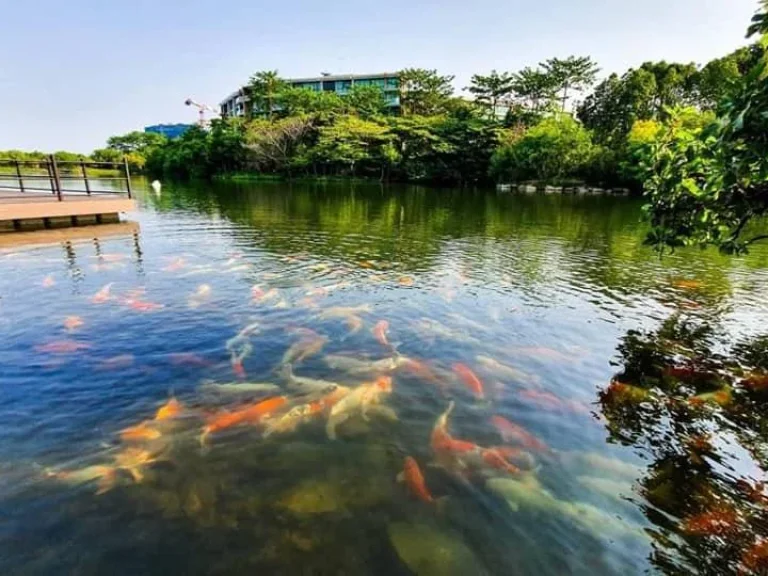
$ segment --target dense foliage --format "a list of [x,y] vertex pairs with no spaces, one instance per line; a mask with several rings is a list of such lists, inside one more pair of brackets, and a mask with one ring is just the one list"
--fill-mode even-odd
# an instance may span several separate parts
[[[728,83],[724,97],[717,109],[718,120],[701,129],[684,129],[676,114],[664,126],[652,145],[643,175],[649,200],[647,209],[653,228],[647,241],[661,249],[689,245],[715,245],[725,252],[738,253],[746,251],[750,245],[760,240],[768,239],[768,235],[751,231],[750,226],[754,220],[768,214],[768,56],[765,51],[768,44],[768,2],[763,2],[763,9],[755,18],[749,34],[761,34],[761,41],[746,54],[738,54],[728,69],[734,78],[740,62],[755,60],[756,64],[739,79]],[[719,62],[716,68],[724,68]]]
[[[353,86],[344,94],[293,87],[274,71],[255,72],[244,90],[251,102],[244,118],[214,120],[207,129],[196,128],[175,139],[137,132],[110,138],[106,147],[93,152],[93,160],[112,161],[126,155],[133,168],[176,177],[210,177],[237,174],[300,177],[346,176],[462,185],[529,180],[552,182],[575,181],[642,191],[645,184],[652,202],[653,242],[673,247],[687,242],[714,243],[732,251],[744,249],[752,239],[737,243],[749,219],[765,212],[765,194],[759,181],[765,170],[765,93],[764,48],[759,42],[701,66],[691,63],[647,62],[620,75],[613,73],[593,87],[600,69],[589,57],[554,58],[516,72],[495,70],[473,76],[467,90],[472,99],[454,95],[453,77],[434,70],[413,68],[400,71],[396,95],[375,86]],[[750,33],[762,33],[766,18],[757,15]],[[397,95],[400,105],[392,107],[392,96]]]
[[751,68],[760,58],[761,48],[753,45],[699,67],[691,63],[648,62],[621,75],[612,74],[584,96],[595,82],[600,68],[588,57],[554,58],[517,72],[499,71],[474,75],[466,91],[474,97],[470,100],[454,95],[452,77],[428,69],[407,69],[399,72],[399,106],[394,114],[380,87],[355,85],[346,94],[293,87],[272,70],[254,74],[246,89],[252,104],[245,118],[214,120],[210,130],[192,130],[180,138],[149,148],[147,170],[177,176],[207,177],[232,173],[264,174],[288,177],[345,176],[465,185],[501,181],[585,182],[596,185],[627,187],[639,192],[652,173],[653,156],[668,142],[699,136],[715,117],[710,113],[749,82]]

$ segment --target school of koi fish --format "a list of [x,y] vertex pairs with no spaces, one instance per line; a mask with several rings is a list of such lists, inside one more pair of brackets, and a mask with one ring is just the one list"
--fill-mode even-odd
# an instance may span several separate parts
[[[281,288],[278,274],[266,272],[243,294],[252,312],[220,347],[231,374],[230,382],[201,378],[195,394],[170,397],[140,420],[113,431],[107,450],[84,466],[50,465],[43,470],[43,479],[75,486],[91,486],[98,496],[122,487],[152,483],[152,471],[174,462],[174,445],[186,441],[204,460],[234,444],[243,447],[321,437],[329,446],[360,442],[360,438],[393,438],[391,487],[437,516],[461,490],[480,490],[506,504],[511,514],[523,509],[534,514],[551,514],[596,538],[644,539],[641,525],[622,520],[590,503],[566,500],[550,492],[539,479],[542,469],[578,462],[580,485],[615,498],[630,491],[638,468],[591,453],[557,450],[528,429],[504,408],[502,400],[512,395],[522,406],[558,417],[583,419],[585,425],[595,424],[590,404],[559,396],[536,375],[515,365],[515,358],[534,357],[541,361],[567,365],[578,361],[581,350],[557,350],[538,346],[506,348],[482,342],[488,331],[482,323],[454,312],[449,325],[432,318],[414,318],[406,330],[377,315],[376,306],[369,303],[346,306],[324,304],[330,294],[350,287],[350,279],[328,284]],[[137,314],[165,314],[168,306],[149,299],[146,288],[121,288],[112,281],[87,298],[91,306],[115,306]],[[87,341],[88,321],[72,314],[61,321],[66,338],[37,344],[35,352],[55,359],[92,352],[96,344]],[[236,254],[223,266],[195,265],[180,257],[169,261],[160,272],[179,278],[250,272],[251,266]],[[413,386],[421,387],[430,403],[424,409],[435,414],[432,426],[410,434],[399,433],[405,425],[398,414],[411,402],[398,392]],[[473,359],[426,359],[404,351],[418,350],[420,343],[438,341],[485,352]],[[178,350],[165,356],[171,365],[205,371],[222,365],[221,359]],[[389,536],[403,562],[416,574],[431,573],[418,566],[433,562],[407,550],[402,533],[412,528],[402,526]],[[193,312],[216,306],[216,290],[205,282],[189,293],[185,307]],[[263,370],[265,334],[281,332],[288,343],[285,349],[268,354],[279,358],[267,371]],[[395,281],[401,288],[415,285],[410,276],[391,278],[372,261],[359,262],[371,282]],[[132,367],[137,359],[131,352],[100,360],[95,367],[102,372]],[[277,322],[275,311],[300,310],[305,324]],[[483,429],[465,430],[455,413],[470,414],[474,422],[485,422]],[[311,266],[327,280],[344,274],[324,263]],[[102,266],[121,266],[119,253],[102,259]],[[299,496],[287,502],[290,509],[304,509],[307,503]],[[442,289],[437,292],[447,303],[453,299],[455,290]],[[51,275],[40,284],[47,289],[56,284]],[[288,264],[302,260],[302,254],[283,258]],[[452,550],[462,550],[462,544],[453,542]],[[315,377],[319,365],[323,378]],[[261,378],[252,379],[254,368]]]
[[[217,353],[204,354],[180,350],[163,354],[163,363],[198,373],[195,393],[169,391],[167,399],[125,426],[105,427],[104,449],[75,462],[45,462],[40,481],[87,489],[99,498],[125,489],[151,487],[169,466],[183,468],[185,459],[219,463],[221,458],[240,458],[244,451],[269,451],[312,442],[326,455],[358,445],[385,446],[388,487],[376,486],[409,503],[415,513],[440,518],[461,500],[461,493],[483,494],[509,513],[551,516],[592,538],[645,542],[642,526],[586,501],[570,500],[549,490],[540,475],[550,467],[574,468],[579,486],[617,501],[630,490],[639,468],[594,453],[553,446],[527,427],[532,412],[581,421],[584,426],[597,426],[591,404],[562,396],[516,360],[527,358],[564,367],[580,361],[587,351],[573,347],[554,348],[496,344],[483,321],[453,312],[443,320],[416,316],[405,323],[383,317],[373,302],[347,304],[331,296],[354,286],[362,272],[365,282],[413,288],[416,279],[390,272],[382,263],[360,261],[355,279],[344,269],[323,263],[307,265],[317,281],[286,286],[278,272],[258,272],[238,253],[222,265],[194,264],[187,256],[170,259],[157,272],[184,283],[197,276],[255,278],[257,282],[242,288],[242,300],[249,313],[236,316],[230,336],[221,342]],[[390,521],[386,532],[401,561],[415,574],[494,573],[465,544],[444,530]],[[164,316],[182,308],[192,315],[227,306],[218,302],[216,282],[210,280],[193,288],[181,302],[158,302],[150,297],[151,289],[110,282],[85,296],[86,306],[127,314]],[[98,342],[88,340],[90,322],[87,311],[60,319],[62,338],[43,340],[33,348],[50,368],[98,352]],[[335,511],[339,487],[324,483],[300,486],[278,501],[278,507],[300,515]],[[127,351],[93,361],[98,374],[134,369],[141,361],[138,351]],[[449,304],[465,279],[457,272],[436,295]],[[466,353],[429,358],[418,354],[437,342]],[[120,254],[101,255],[98,271],[121,269],[123,259]],[[208,503],[195,491],[184,506],[200,518]],[[433,557],[412,548],[412,538],[434,543]],[[307,537],[291,533],[291,546],[310,548]],[[46,291],[58,285],[51,274],[38,283]],[[284,264],[303,263],[305,254],[283,257]],[[520,420],[509,408],[510,397],[522,409]],[[275,339],[286,344],[278,350],[271,344]],[[421,400],[414,404],[414,388]]]

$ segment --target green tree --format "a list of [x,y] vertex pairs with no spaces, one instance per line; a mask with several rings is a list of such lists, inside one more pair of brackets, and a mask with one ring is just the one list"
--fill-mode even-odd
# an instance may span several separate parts
[[488,108],[490,117],[496,119],[496,112],[498,103],[508,97],[513,91],[514,76],[506,72],[499,73],[493,69],[490,74],[486,76],[476,74],[472,76],[471,80],[472,84],[466,89],[475,96],[477,102]]
[[261,71],[256,73],[251,76],[247,89],[250,99],[250,106],[246,115],[250,118],[255,110],[264,115],[268,118],[271,118],[276,110],[279,97],[281,92],[288,87],[286,82],[280,78],[277,70],[270,71]]
[[246,129],[245,139],[247,151],[248,162],[259,171],[291,174],[295,165],[293,161],[295,154],[306,151],[306,146],[315,129],[312,119],[307,116],[296,116],[273,121],[262,119],[255,120],[249,123]]
[[454,151],[454,147],[443,139],[439,133],[440,126],[446,120],[442,117],[436,116],[412,116],[410,117],[394,117],[388,119],[388,124],[395,137],[394,143],[397,147],[397,152],[400,158],[399,169],[399,176],[403,179],[411,181],[422,181],[431,179],[438,171],[438,156],[444,154],[450,154]]
[[595,149],[588,131],[568,114],[548,117],[526,132],[518,139],[511,144],[501,146],[494,154],[490,163],[490,174],[498,181],[509,182],[532,179],[552,182],[567,178],[577,177],[588,164],[595,153]]
[[317,91],[307,88],[287,87],[280,92],[281,116],[288,117],[306,115],[315,115],[321,118],[327,118],[335,114],[344,113],[345,103],[342,97],[334,92]]
[[382,160],[385,154],[389,157],[392,149],[384,147],[392,142],[392,136],[387,126],[359,118],[355,116],[343,116],[338,118],[331,124],[320,128],[317,143],[313,150],[313,154],[317,157],[319,162],[341,167],[354,176],[357,168],[361,164],[379,169],[383,178],[384,169]]
[[119,151],[111,148],[101,148],[93,151],[91,155],[91,159],[96,162],[121,162],[123,158],[123,154]]
[[415,68],[407,68],[398,73],[401,110],[403,115],[435,115],[444,112],[447,102],[453,94],[453,84],[454,76],[442,76],[435,70]]
[[729,253],[742,253],[754,242],[766,239],[767,235],[749,231],[749,225],[755,218],[768,214],[768,57],[765,52],[768,41],[765,24],[768,19],[768,3],[764,2],[749,33],[762,33],[760,44],[763,50],[761,59],[740,84],[738,88],[721,106],[719,120],[706,129],[692,132],[679,129],[679,122],[670,122],[655,145],[649,165],[646,192],[648,203],[646,209],[653,228],[647,241],[660,249],[685,245],[714,245]]
[[138,131],[134,131],[123,135],[113,136],[107,139],[107,148],[113,149],[125,154],[135,152],[143,155],[147,154],[149,150],[166,142],[166,137],[160,134]]
[[368,86],[354,85],[344,98],[347,105],[350,110],[366,120],[384,114],[387,108],[387,105],[383,90],[377,86]]
[[512,84],[513,92],[518,102],[525,111],[530,114],[531,118],[537,120],[544,114],[553,110],[553,103],[556,95],[557,87],[551,76],[540,70],[527,67],[514,75],[514,79]]
[[708,110],[716,110],[719,103],[735,93],[739,85],[752,68],[758,63],[761,51],[758,45],[742,48],[724,57],[713,60],[704,66],[700,71],[696,80],[697,96],[697,104],[702,108]]
[[595,81],[600,68],[588,57],[579,57],[571,56],[565,59],[553,58],[542,64],[544,71],[551,79],[552,84],[561,96],[562,109],[564,113],[569,97],[569,91],[579,93],[591,87]]

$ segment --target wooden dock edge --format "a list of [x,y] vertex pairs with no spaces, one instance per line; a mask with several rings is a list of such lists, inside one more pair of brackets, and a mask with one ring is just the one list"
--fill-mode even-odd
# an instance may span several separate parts
[[81,199],[65,201],[26,202],[0,203],[0,233],[55,228],[62,228],[98,224],[112,224],[120,222],[119,213],[134,211],[136,207],[134,200],[125,198],[111,199],[99,198],[97,199]]

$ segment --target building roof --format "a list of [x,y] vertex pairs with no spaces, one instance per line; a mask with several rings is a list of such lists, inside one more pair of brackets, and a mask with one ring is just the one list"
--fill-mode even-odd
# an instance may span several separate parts
[[[399,78],[399,72],[383,72],[381,73],[359,74],[330,74],[313,77],[297,78],[286,78],[285,81],[292,84],[299,83],[304,83],[326,81],[336,81],[372,79],[385,78]],[[227,96],[220,104],[221,105],[236,97],[244,94],[244,87],[241,87]]]
[[285,79],[288,83],[316,82],[320,81],[355,80],[382,78],[398,78],[400,73],[394,72],[382,72],[384,73],[360,74],[331,74],[314,77]]

